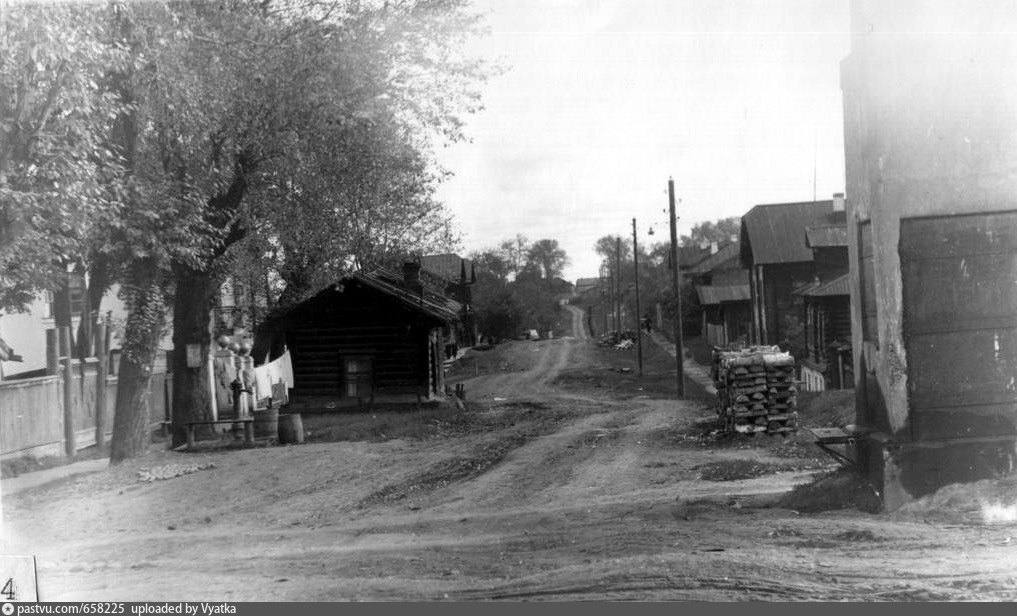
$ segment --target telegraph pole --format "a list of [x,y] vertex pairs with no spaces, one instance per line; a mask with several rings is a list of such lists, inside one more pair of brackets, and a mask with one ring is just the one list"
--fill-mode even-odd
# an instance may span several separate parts
[[677,238],[677,218],[673,178],[668,179],[668,192],[670,215],[670,235],[672,255],[672,278],[673,290],[676,300],[676,312],[674,318],[674,335],[676,343],[676,350],[677,390],[679,399],[685,397],[685,378],[683,362],[684,351],[683,346],[683,337],[681,319],[682,312],[679,267],[679,254]]
[[632,218],[633,234],[634,269],[635,285],[635,310],[637,339],[638,365],[638,373],[641,378],[643,374],[643,361],[641,335],[639,292],[638,253],[636,225],[636,218]]
[[615,278],[616,290],[616,303],[615,307],[616,313],[616,329],[620,336],[622,331],[621,312],[621,305],[622,301],[621,294],[621,273],[620,266],[621,240],[621,236],[616,236],[616,274]]

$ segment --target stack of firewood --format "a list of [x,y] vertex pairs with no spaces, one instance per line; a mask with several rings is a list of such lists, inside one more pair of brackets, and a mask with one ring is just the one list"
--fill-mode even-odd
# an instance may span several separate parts
[[794,358],[774,345],[730,351],[713,350],[713,376],[720,404],[718,409],[725,431],[752,434],[759,432],[774,434],[794,432],[797,428],[796,396],[797,392],[794,376]]

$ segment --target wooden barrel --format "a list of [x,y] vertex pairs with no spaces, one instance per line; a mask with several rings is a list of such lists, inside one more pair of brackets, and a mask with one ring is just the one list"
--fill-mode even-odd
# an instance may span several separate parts
[[279,416],[277,408],[269,408],[262,410],[257,410],[253,411],[254,423],[254,434],[256,438],[263,437],[278,438],[279,434]]
[[304,442],[304,432],[302,422],[301,414],[285,414],[280,416],[278,425],[279,431],[279,440],[281,444],[296,444]]

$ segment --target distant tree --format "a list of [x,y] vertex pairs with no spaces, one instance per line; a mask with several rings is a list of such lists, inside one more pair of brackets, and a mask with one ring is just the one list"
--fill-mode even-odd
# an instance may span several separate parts
[[482,251],[476,251],[470,254],[470,257],[475,264],[478,272],[485,272],[504,282],[508,281],[511,271],[511,267],[502,251],[494,249],[489,249]]
[[722,243],[738,237],[741,226],[741,217],[735,216],[713,221],[706,221],[698,223],[693,227],[688,235],[682,235],[679,240],[681,246],[698,246],[715,242]]
[[528,239],[522,234],[516,234],[515,238],[504,241],[500,243],[499,248],[504,259],[508,266],[513,277],[517,275],[523,269],[526,264],[529,245]]
[[477,252],[473,256],[478,272],[478,280],[473,294],[478,323],[482,332],[493,337],[513,337],[523,330],[536,329],[543,332],[552,329],[559,318],[561,309],[557,301],[562,286],[554,282],[568,262],[568,256],[555,239],[543,239],[530,246],[523,235],[517,234],[515,238],[501,242],[498,247]]
[[569,260],[565,250],[560,247],[556,239],[540,239],[529,248],[526,261],[537,269],[545,280],[551,280],[562,275],[564,268],[568,265]]

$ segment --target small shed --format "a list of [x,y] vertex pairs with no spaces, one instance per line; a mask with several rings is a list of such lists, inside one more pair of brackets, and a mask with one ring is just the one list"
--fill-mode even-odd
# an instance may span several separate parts
[[740,340],[747,343],[751,327],[750,293],[748,284],[719,286],[715,285],[705,285],[695,286],[702,312],[703,327],[708,343],[717,346],[725,346]]
[[361,406],[372,402],[417,403],[444,397],[443,361],[445,340],[452,335],[462,307],[459,303],[421,285],[419,263],[406,263],[402,275],[383,268],[357,272],[292,308],[276,320],[266,335],[282,338],[291,355],[294,381],[291,405],[327,409]]

